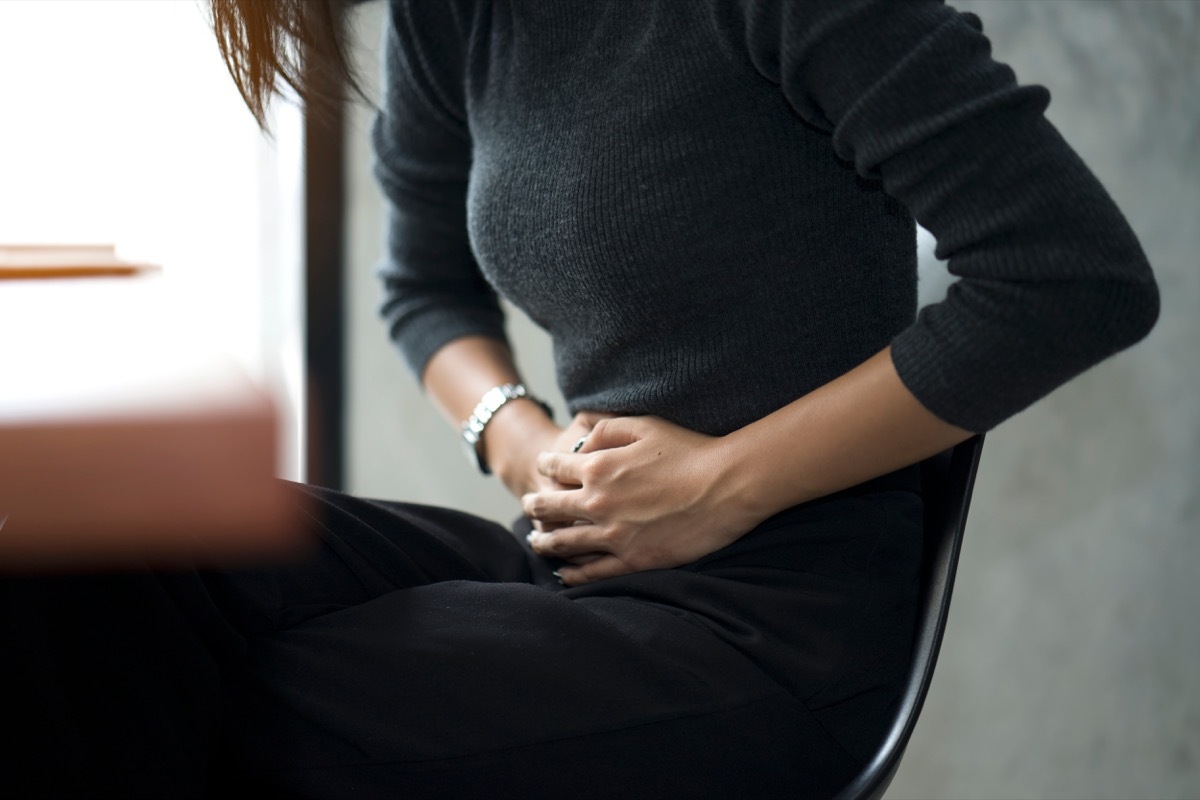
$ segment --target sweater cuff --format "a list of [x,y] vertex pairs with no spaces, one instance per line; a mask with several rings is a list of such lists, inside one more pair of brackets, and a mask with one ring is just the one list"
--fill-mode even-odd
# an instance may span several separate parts
[[988,431],[1090,367],[1142,339],[1153,326],[1160,310],[1156,283],[1150,277],[1140,280],[1013,282],[964,279],[951,287],[946,301],[923,308],[916,322],[891,341],[892,360],[902,382],[930,412],[947,422],[976,433]]

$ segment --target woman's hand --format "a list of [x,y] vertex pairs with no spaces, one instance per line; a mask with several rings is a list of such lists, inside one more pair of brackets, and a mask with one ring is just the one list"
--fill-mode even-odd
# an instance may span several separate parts
[[[586,412],[575,415],[570,424],[564,429],[550,442],[549,446],[536,451],[527,468],[530,476],[529,489],[518,494],[518,499],[529,493],[542,492],[554,492],[578,487],[578,483],[562,482],[542,472],[537,464],[540,453],[573,453],[580,440],[589,435],[600,420],[610,418],[614,415]],[[533,522],[536,531],[549,532],[574,524],[576,519],[568,519],[553,521],[535,520]]]
[[561,428],[546,417],[542,411],[531,404],[521,402],[520,406],[530,406],[517,411],[517,404],[513,404],[513,412],[506,417],[497,416],[489,432],[491,436],[487,441],[486,453],[493,470],[513,495],[518,498],[532,492],[561,490],[569,487],[540,472],[537,467],[537,456],[543,452],[569,452],[580,439],[588,434],[599,420],[612,415],[588,413],[577,414],[565,428]]
[[528,493],[521,499],[525,514],[540,525],[529,541],[539,555],[562,558],[576,565],[559,570],[565,585],[575,585],[643,570],[675,567],[696,560],[738,539],[759,522],[753,511],[738,502],[738,482],[729,474],[723,439],[696,433],[655,417],[623,417],[597,420],[580,452],[543,452],[536,460],[539,473],[556,485]]

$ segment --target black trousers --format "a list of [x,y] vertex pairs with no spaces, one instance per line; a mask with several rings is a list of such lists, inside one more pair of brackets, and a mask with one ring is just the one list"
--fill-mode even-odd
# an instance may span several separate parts
[[297,563],[226,571],[0,578],[0,685],[5,743],[0,750],[0,793],[7,797],[187,797],[241,794],[298,797],[823,797],[835,791],[867,758],[895,701],[910,648],[921,533],[921,504],[914,467],[778,514],[729,547],[679,569],[647,572],[564,590],[549,573],[554,566],[528,551],[522,532],[441,508],[367,500],[301,485],[320,545]]

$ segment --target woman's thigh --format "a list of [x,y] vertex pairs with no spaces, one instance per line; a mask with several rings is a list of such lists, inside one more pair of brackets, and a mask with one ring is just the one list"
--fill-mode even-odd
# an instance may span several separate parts
[[296,558],[287,562],[201,573],[221,613],[239,630],[252,635],[294,626],[305,620],[356,606],[393,591],[450,580],[490,582],[533,581],[530,555],[506,528],[494,522],[453,509],[360,498],[327,489],[289,482],[309,527],[310,546]]
[[275,786],[306,797],[340,797],[350,785],[360,797],[419,797],[473,792],[496,797],[581,796],[737,796],[746,786],[758,786],[749,796],[763,796],[766,786],[826,786],[850,772],[853,762],[794,697],[747,658],[671,608],[634,600],[609,600],[600,614],[586,601],[528,584],[452,581],[395,591],[365,603],[254,639],[246,677],[234,697],[235,749]]
[[[604,775],[607,796],[620,786],[705,786],[712,797],[755,786],[754,796],[795,783],[827,789],[851,771],[857,758],[825,731],[810,707],[823,709],[881,688],[880,675],[862,664],[876,631],[905,616],[897,604],[902,592],[907,521],[888,504],[868,497],[831,500],[779,516],[731,548],[680,570],[643,573],[572,589],[529,582],[539,563],[511,536],[498,546],[504,572],[456,563],[467,546],[449,529],[433,536],[456,555],[421,581],[399,581],[361,601],[329,607],[254,637],[235,705],[237,749],[248,763],[270,775],[272,782],[307,796],[338,796],[338,786],[354,785],[359,792],[429,794],[484,781],[495,796],[543,796],[581,789],[561,783],[587,775]],[[872,661],[895,662],[905,654],[886,642],[877,642]],[[430,513],[382,503],[379,513]]]

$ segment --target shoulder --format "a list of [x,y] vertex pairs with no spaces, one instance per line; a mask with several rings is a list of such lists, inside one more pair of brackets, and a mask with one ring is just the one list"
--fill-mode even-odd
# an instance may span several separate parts
[[416,44],[421,45],[432,54],[439,51],[453,53],[467,46],[478,16],[485,3],[480,0],[388,0],[388,11],[389,23],[393,29]]
[[448,116],[456,123],[464,122],[462,88],[470,44],[483,0],[388,0],[387,15],[385,22],[385,46],[384,73],[390,91],[403,82],[410,84],[435,111]]

